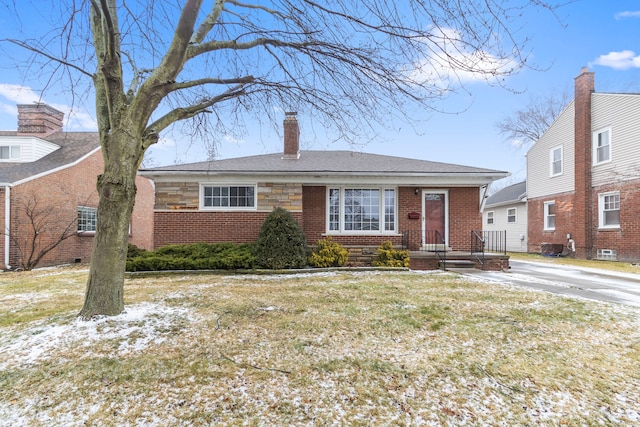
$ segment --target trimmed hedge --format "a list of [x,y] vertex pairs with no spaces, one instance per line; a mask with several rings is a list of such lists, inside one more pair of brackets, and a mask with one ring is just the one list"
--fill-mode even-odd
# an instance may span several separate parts
[[153,251],[141,250],[130,246],[126,266],[126,271],[196,270],[213,269],[229,270],[240,269],[252,269],[256,266],[253,245],[247,244],[219,243],[197,243],[182,245],[168,245]]

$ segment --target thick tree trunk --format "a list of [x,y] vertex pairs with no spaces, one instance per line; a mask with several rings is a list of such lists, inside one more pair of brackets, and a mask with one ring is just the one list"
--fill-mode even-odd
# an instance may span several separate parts
[[105,155],[105,173],[98,178],[99,203],[97,213],[97,224],[91,263],[84,304],[80,314],[84,320],[101,315],[111,316],[120,314],[124,309],[124,277],[131,215],[135,201],[136,188],[135,184],[138,162],[130,158],[126,159],[124,154],[114,156],[115,152],[126,153],[125,146],[131,147],[131,140],[118,140],[112,135],[109,142],[109,155]]

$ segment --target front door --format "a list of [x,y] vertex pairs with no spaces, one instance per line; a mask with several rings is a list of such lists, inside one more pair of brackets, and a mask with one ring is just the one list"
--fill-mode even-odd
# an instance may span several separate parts
[[429,246],[438,244],[442,246],[444,238],[446,244],[448,240],[448,212],[447,193],[444,189],[440,191],[425,191],[423,194],[423,240],[424,244]]

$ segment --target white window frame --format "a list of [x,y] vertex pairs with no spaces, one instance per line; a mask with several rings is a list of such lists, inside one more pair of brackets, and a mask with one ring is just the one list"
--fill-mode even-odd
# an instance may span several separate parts
[[[563,146],[558,146],[550,149],[550,177],[553,177],[562,175],[564,170],[563,153]],[[554,171],[554,165],[559,161],[559,171],[557,172]],[[554,154],[559,151],[559,158],[557,161]]]
[[15,161],[21,159],[21,157],[22,149],[20,145],[0,145],[0,154],[2,148],[7,148],[9,152],[9,157],[0,157],[0,161],[8,162]]
[[[78,234],[94,234],[96,230],[97,224],[97,207],[81,206],[77,206],[77,212],[78,216],[77,229]],[[88,222],[94,226],[88,228],[90,229],[86,229],[83,225],[89,223]],[[82,215],[83,219],[80,219]]]
[[[257,196],[257,184],[253,183],[201,183],[199,189],[199,210],[224,211],[248,211],[257,210],[257,205],[258,201]],[[218,187],[222,188],[224,187],[229,189],[233,187],[240,187],[253,188],[253,206],[205,206],[205,187]]]
[[[507,211],[507,223],[516,223],[517,221],[517,208],[513,207],[515,208],[508,208]],[[509,211],[513,211],[513,215],[510,215]],[[513,221],[510,221],[510,217],[513,217]]]
[[[396,187],[376,186],[377,185],[365,186],[360,185],[356,186],[328,186],[326,189],[326,235],[398,235],[398,190]],[[346,190],[375,190],[379,191],[379,225],[378,230],[345,230],[345,203],[344,199]],[[393,204],[388,207],[393,207],[393,221],[390,223],[393,229],[387,231],[386,210],[388,206],[386,202],[386,191],[393,191]],[[332,212],[331,197],[332,191],[338,191],[338,212]],[[331,229],[332,223],[332,217],[338,214],[338,225],[337,229]]]
[[[611,127],[600,129],[593,132],[592,143],[593,150],[592,155],[593,159],[592,160],[593,165],[599,165],[611,162],[612,160],[612,136]],[[598,145],[600,140],[600,135],[605,134],[606,132],[608,135],[608,158],[604,160],[598,160],[598,155],[600,146]]]
[[495,211],[489,211],[487,212],[486,223],[488,225],[493,225],[495,222]]
[[[555,212],[556,205],[555,200],[551,201],[544,202],[544,213],[543,217],[544,225],[543,229],[546,231],[555,231],[556,227],[557,212]],[[554,217],[553,226],[549,226],[549,218]],[[549,207],[554,205],[554,213],[552,214],[549,213]]]
[[[599,228],[604,229],[620,229],[620,193],[617,191],[602,193],[598,195],[598,206]],[[618,211],[618,224],[605,224],[605,212],[610,211],[615,211]],[[610,206],[607,206],[607,197],[612,197],[616,198],[613,200],[614,208],[617,204],[617,209],[611,209],[611,202],[608,202]]]

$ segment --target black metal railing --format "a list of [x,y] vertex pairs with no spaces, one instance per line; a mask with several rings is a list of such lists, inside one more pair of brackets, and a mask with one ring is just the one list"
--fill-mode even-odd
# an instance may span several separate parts
[[479,262],[484,271],[485,257],[484,258],[485,251],[485,241],[482,235],[481,237],[482,232],[479,232],[472,229],[471,234],[471,245],[470,250],[471,256],[475,256],[475,257]]
[[470,251],[472,256],[475,256],[484,270],[485,258],[485,254],[488,253],[506,254],[506,230],[502,231],[478,231],[472,230],[471,234]]
[[436,255],[442,263],[443,268],[446,268],[446,261],[447,245],[444,236],[437,230],[406,230],[402,232],[402,247],[411,251],[426,251],[435,253]]

